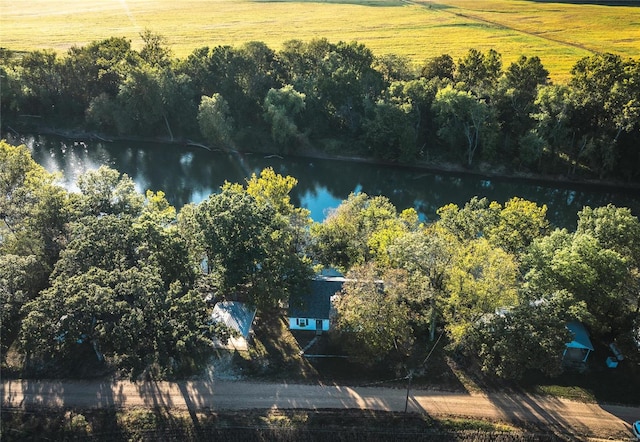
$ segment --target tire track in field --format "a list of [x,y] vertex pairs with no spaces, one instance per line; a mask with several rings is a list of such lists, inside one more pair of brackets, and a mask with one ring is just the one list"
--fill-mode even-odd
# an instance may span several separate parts
[[[489,24],[500,29],[510,30],[515,32],[566,46],[571,47],[589,52],[593,54],[599,54],[600,52],[594,49],[590,48],[578,43],[574,43],[560,39],[556,39],[533,32],[520,29],[474,15],[451,11],[444,8],[442,9],[436,9],[437,11],[449,14],[458,17],[467,19],[473,21]],[[431,9],[433,5],[438,5],[438,3],[431,3],[427,5],[423,3],[412,0],[399,0],[405,4],[415,6],[425,9]],[[443,5],[448,6],[444,2]]]

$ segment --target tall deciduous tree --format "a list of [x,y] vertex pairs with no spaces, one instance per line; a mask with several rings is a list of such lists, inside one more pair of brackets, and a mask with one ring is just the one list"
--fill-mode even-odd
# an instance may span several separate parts
[[62,88],[68,100],[75,106],[74,113],[82,115],[92,101],[101,95],[112,99],[117,95],[119,87],[125,77],[127,71],[139,64],[141,60],[132,48],[129,40],[119,37],[112,37],[104,40],[92,42],[86,46],[70,48],[62,62]]
[[373,109],[373,117],[363,122],[364,139],[367,147],[374,157],[390,161],[412,161],[418,158],[420,149],[416,144],[416,134],[414,124],[414,118],[410,115],[413,110],[412,105],[404,104],[399,105],[378,100]]
[[34,255],[41,266],[40,271],[45,280],[64,245],[65,227],[71,216],[69,202],[66,192],[55,184],[55,176],[47,172],[31,158],[26,146],[13,146],[0,140],[0,253],[14,254],[21,256]]
[[495,313],[497,309],[508,308],[518,305],[517,288],[518,267],[513,257],[500,248],[493,247],[486,239],[481,238],[470,241],[457,249],[453,257],[451,265],[448,269],[445,285],[448,294],[447,305],[444,314],[446,321],[446,329],[453,345],[459,344],[474,324],[485,315]]
[[265,43],[257,41],[253,41],[242,44],[237,51],[238,59],[236,75],[235,79],[251,107],[244,110],[250,109],[252,116],[258,117],[260,114],[260,109],[264,99],[270,89],[279,89],[281,85],[278,80],[280,72],[279,61],[274,50],[268,47]]
[[576,300],[569,292],[561,291],[543,296],[532,303],[523,303],[509,310],[487,316],[473,325],[464,342],[466,351],[479,360],[482,370],[502,378],[520,380],[529,371],[534,370],[549,376],[554,376],[562,373],[562,357],[567,343],[573,338],[565,325],[570,321],[583,320],[588,316],[584,303]]
[[454,204],[449,204],[437,210],[441,218],[439,224],[461,240],[466,241],[480,237],[484,237],[495,246],[500,247],[513,254],[520,255],[525,252],[533,240],[545,234],[549,224],[546,218],[547,205],[539,206],[532,202],[516,197],[506,202],[504,206],[496,202],[489,203],[486,198],[479,199],[474,197],[461,208]]
[[203,96],[200,103],[197,117],[201,133],[207,141],[215,145],[227,146],[231,143],[234,126],[233,118],[231,117],[228,103],[219,93],[214,93],[211,97]]
[[528,57],[523,55],[519,57],[517,61],[511,63],[505,72],[504,78],[507,87],[516,90],[518,94],[523,94],[525,99],[533,100],[537,93],[538,86],[547,84],[549,72],[543,66],[541,61],[538,56]]
[[171,51],[164,36],[157,34],[148,29],[146,29],[139,34],[144,43],[142,48],[139,53],[141,58],[148,64],[153,67],[167,67],[171,62]]
[[264,100],[263,106],[264,110],[264,118],[271,127],[271,135],[274,142],[281,148],[286,150],[292,147],[295,140],[301,136],[301,134],[296,123],[296,117],[305,109],[305,94],[298,92],[291,85],[287,85],[282,88],[278,89],[273,88],[269,90]]
[[365,364],[372,365],[382,360],[393,352],[402,357],[408,355],[413,341],[413,331],[410,325],[411,313],[405,299],[410,293],[403,272],[388,270],[382,273],[372,264],[352,268],[348,274],[341,293],[334,303],[336,314],[334,320],[335,329],[342,343],[347,349],[350,355]]
[[476,154],[483,148],[487,155],[493,147],[495,131],[494,118],[491,108],[484,102],[478,99],[470,92],[459,90],[451,86],[447,86],[437,92],[432,106],[439,126],[438,134],[453,152],[463,158],[466,166],[472,166]]
[[[548,72],[543,66],[538,57],[530,57],[522,56],[509,66],[499,81],[491,97],[492,106],[496,109],[497,120],[500,127],[500,137],[502,141],[499,146],[502,161],[512,161],[516,164],[523,165],[535,165],[535,156],[532,161],[530,149],[522,148],[523,140],[534,126],[534,119],[530,116],[535,110],[534,102],[537,95],[537,88],[547,83],[548,77]],[[525,145],[530,148],[530,143]]]
[[578,161],[584,153],[588,140],[583,133],[579,132],[573,123],[577,112],[577,105],[571,89],[564,85],[549,85],[539,89],[535,102],[536,110],[532,115],[535,121],[535,132],[545,143],[549,151],[549,163],[558,164],[557,156],[566,155],[571,161],[567,166],[567,173],[574,174]]
[[127,214],[135,216],[139,215],[143,205],[143,197],[135,189],[135,185],[132,179],[125,174],[121,174],[117,171],[106,166],[102,166],[96,170],[87,172],[78,178],[77,184],[81,194],[75,199],[77,207],[81,215],[94,216],[105,214]]
[[175,226],[175,212],[161,194],[148,193],[146,205],[142,205],[142,197],[135,198],[117,172],[105,169],[90,173],[82,180],[80,200],[86,199],[84,215],[71,225],[68,245],[61,254],[51,278],[51,286],[24,307],[25,316],[19,338],[23,348],[34,361],[50,359],[82,366],[88,350],[100,360],[106,358],[107,362],[133,376],[147,370],[156,375],[165,376],[198,368],[210,352],[211,332],[203,297],[193,289],[195,282],[194,264],[189,259],[186,243]]
[[374,62],[374,68],[381,73],[384,81],[389,84],[395,81],[408,81],[415,77],[412,71],[409,58],[405,56],[400,56],[393,54],[385,54],[387,55],[376,56]]
[[500,204],[496,202],[490,202],[485,198],[474,197],[461,208],[457,205],[452,203],[444,206],[438,209],[437,214],[440,216],[439,225],[446,229],[461,240],[466,242],[479,237],[485,237],[491,229],[498,224],[500,207],[501,208]]
[[423,322],[429,322],[429,330],[431,341],[435,339],[437,321],[441,319],[442,313],[446,306],[446,291],[445,282],[448,269],[451,264],[455,250],[459,245],[459,240],[451,233],[437,224],[432,224],[426,228],[414,230],[396,238],[389,247],[390,263],[392,267],[405,270],[413,291],[412,296],[408,298],[409,305],[416,314],[424,317]]
[[462,82],[479,97],[489,94],[496,84],[502,72],[502,66],[501,55],[496,51],[491,49],[485,54],[472,47],[464,57],[458,60],[457,68],[455,78],[456,82]]
[[312,249],[315,257],[321,264],[337,267],[345,271],[358,264],[363,264],[368,261],[375,260],[385,266],[388,260],[388,253],[387,248],[394,238],[402,234],[418,224],[414,209],[408,209],[399,216],[396,209],[385,196],[371,197],[363,193],[351,195],[321,223],[312,224],[311,233],[313,242]]
[[88,361],[80,359],[87,347],[100,359],[106,358],[109,363],[135,377],[145,370],[155,375],[164,376],[192,370],[204,361],[211,347],[206,306],[201,295],[177,283],[167,288],[163,283],[156,268],[141,263],[123,270],[92,267],[87,271],[53,279],[52,286],[25,307],[27,314],[22,324],[21,338],[22,346],[31,357],[56,358],[81,366]]
[[53,267],[66,243],[67,224],[71,217],[70,205],[66,192],[54,184],[55,176],[48,173],[31,158],[26,146],[13,146],[0,140],[0,306],[1,311],[0,338],[4,351],[15,340],[20,325],[22,305],[37,296],[45,286]]
[[116,125],[120,133],[139,133],[148,134],[160,132],[163,124],[164,107],[159,77],[159,68],[153,68],[145,65],[129,71],[119,90],[116,102],[118,114],[115,118]]
[[21,322],[21,316],[20,311],[23,305],[35,296],[40,289],[37,279],[41,264],[36,259],[34,255],[23,256],[3,253],[0,257],[0,350],[4,359],[8,349],[17,336]]
[[640,281],[638,269],[638,248],[635,234],[639,228],[638,220],[629,213],[627,209],[621,209],[610,206],[596,209],[585,208],[579,215],[580,220],[578,230],[574,233],[558,230],[546,237],[535,240],[524,262],[526,267],[526,288],[531,297],[563,289],[573,294],[577,300],[584,301],[591,316],[589,325],[596,334],[612,338],[618,336],[629,336],[638,310]]
[[23,85],[22,98],[20,106],[22,112],[28,115],[33,115],[44,117],[54,115],[57,111],[56,106],[61,105],[60,96],[62,81],[60,63],[55,52],[51,51],[35,51],[26,53],[20,62],[20,75]]
[[413,142],[413,153],[416,155],[424,155],[428,157],[429,153],[427,149],[433,150],[437,142],[434,113],[432,109],[432,104],[438,89],[442,88],[444,82],[449,81],[436,78],[429,80],[425,78],[392,83],[388,89],[389,101],[399,107],[407,114],[408,120],[403,121],[404,125],[411,124],[412,128],[411,132],[416,136]]
[[521,255],[526,251],[533,240],[546,234],[549,224],[546,217],[547,209],[546,205],[539,206],[535,203],[518,197],[513,197],[500,208],[498,223],[487,231],[487,235],[491,243],[517,256]]
[[453,80],[455,72],[456,66],[451,56],[447,54],[443,54],[429,59],[426,61],[421,70],[421,75],[428,80],[435,78]]
[[368,48],[355,42],[333,44],[325,39],[316,39],[306,43],[295,40],[285,43],[284,48],[279,55],[285,68],[286,83],[293,85],[296,90],[306,95],[308,124],[318,135],[335,134],[336,129],[351,135],[358,134],[367,105],[376,101],[385,86],[381,73],[375,70],[374,65],[375,58]]
[[622,255],[631,259],[630,264],[640,266],[640,223],[637,217],[633,215],[628,208],[618,207],[611,204],[597,208],[585,207],[578,214],[578,222],[576,234],[589,234],[598,240],[602,246],[616,251]]
[[219,194],[212,195],[197,207],[195,217],[200,227],[209,269],[218,281],[222,296],[231,298],[240,297],[254,304],[261,309],[269,309],[301,290],[310,276],[311,269],[308,262],[298,249],[295,232],[283,217],[279,217],[273,206],[260,202],[240,185],[226,183]]
[[617,165],[617,151],[614,140],[617,134],[615,117],[621,110],[617,104],[623,104],[610,100],[615,95],[610,93],[624,79],[624,64],[620,56],[612,54],[599,54],[579,60],[571,69],[572,77],[569,84],[572,89],[576,106],[578,110],[577,115],[573,122],[573,126],[588,140],[584,150],[582,159],[602,177],[611,172]]

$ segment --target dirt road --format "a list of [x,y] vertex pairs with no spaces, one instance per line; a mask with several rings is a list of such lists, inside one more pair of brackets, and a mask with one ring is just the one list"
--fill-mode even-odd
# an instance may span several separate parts
[[[70,382],[5,380],[2,384],[2,405],[8,407],[38,406],[57,407],[126,407],[145,406],[189,409],[236,410],[246,409],[291,408],[319,409],[326,408],[353,408],[398,411],[405,410],[406,390],[390,388],[330,386],[277,383],[259,383],[240,381],[149,382],[105,381]],[[441,417],[448,416],[481,418],[515,423],[528,422],[545,424],[559,433],[601,438],[631,440],[630,423],[640,418],[640,407],[631,407],[588,404],[561,399],[524,395],[451,393],[411,389],[407,410]]]

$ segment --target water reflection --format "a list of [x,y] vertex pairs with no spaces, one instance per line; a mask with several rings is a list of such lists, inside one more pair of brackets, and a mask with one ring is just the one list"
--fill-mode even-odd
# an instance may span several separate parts
[[138,142],[134,143],[71,142],[53,137],[27,137],[18,139],[7,136],[8,141],[14,144],[26,143],[35,160],[49,171],[60,171],[63,175],[62,183],[67,189],[76,190],[74,183],[78,176],[88,170],[107,165],[129,175],[135,182],[138,190],[144,193],[147,189],[164,191],[169,201],[178,208],[189,202],[199,202],[218,190],[225,181],[244,183],[251,173],[259,173],[264,167],[273,167],[276,172],[296,177],[299,182],[292,196],[293,203],[309,209],[314,220],[319,221],[325,217],[328,209],[336,206],[352,192],[365,192],[371,195],[386,195],[399,210],[414,206],[425,220],[437,219],[436,210],[449,203],[463,204],[475,196],[483,197],[503,203],[515,195],[548,206],[548,218],[555,225],[573,229],[575,225],[578,211],[587,205],[597,207],[610,203],[631,208],[636,216],[640,213],[640,196],[638,192],[595,188],[578,185],[551,185],[543,183],[442,173],[438,174],[428,173],[421,169],[343,161],[230,153],[214,152],[185,146]]

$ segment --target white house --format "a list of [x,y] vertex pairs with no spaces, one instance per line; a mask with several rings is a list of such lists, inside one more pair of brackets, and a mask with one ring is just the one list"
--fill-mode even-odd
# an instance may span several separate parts
[[331,297],[341,290],[345,280],[344,277],[324,276],[318,276],[310,282],[309,288],[309,292],[303,296],[290,300],[288,312],[289,328],[292,330],[304,330],[315,331],[318,333],[328,331],[330,327]]

